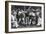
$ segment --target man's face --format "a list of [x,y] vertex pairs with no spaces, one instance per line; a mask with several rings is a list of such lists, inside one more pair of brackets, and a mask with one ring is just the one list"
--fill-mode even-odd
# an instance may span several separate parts
[[35,13],[38,15],[39,15],[40,12]]
[[14,10],[13,15],[15,16],[17,14]]

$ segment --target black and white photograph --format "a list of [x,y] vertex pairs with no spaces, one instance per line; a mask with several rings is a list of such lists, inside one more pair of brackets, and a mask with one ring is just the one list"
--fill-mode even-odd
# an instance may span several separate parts
[[41,15],[42,15],[41,12],[41,7],[39,6],[35,7],[37,6],[23,6],[19,5],[21,6],[17,5],[11,5],[11,28],[24,28],[37,27],[41,27],[42,18]]
[[32,2],[28,3],[24,2],[26,3],[18,2],[9,2],[8,6],[9,4],[8,9],[9,12],[8,15],[9,13],[8,17],[9,15],[8,21],[9,25],[8,23],[8,32],[12,32],[21,31],[33,31],[44,30],[44,2],[43,4],[41,3],[37,4],[39,3],[34,3],[33,2],[31,3]]

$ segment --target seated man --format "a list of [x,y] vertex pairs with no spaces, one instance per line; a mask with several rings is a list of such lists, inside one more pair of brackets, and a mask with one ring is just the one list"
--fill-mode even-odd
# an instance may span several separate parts
[[19,26],[17,22],[16,15],[17,14],[15,10],[13,10],[13,14],[11,16],[11,21],[13,29],[14,27],[18,27]]

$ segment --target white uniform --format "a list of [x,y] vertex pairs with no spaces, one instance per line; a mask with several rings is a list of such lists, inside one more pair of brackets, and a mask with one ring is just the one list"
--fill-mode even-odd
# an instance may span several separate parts
[[42,20],[39,16],[38,20],[38,24],[36,25],[40,25],[42,22]]
[[[18,27],[19,26],[17,22],[17,19],[15,18],[15,16],[11,15],[11,18],[13,21],[12,22],[13,23],[13,27]],[[15,21],[16,20],[16,21]]]

